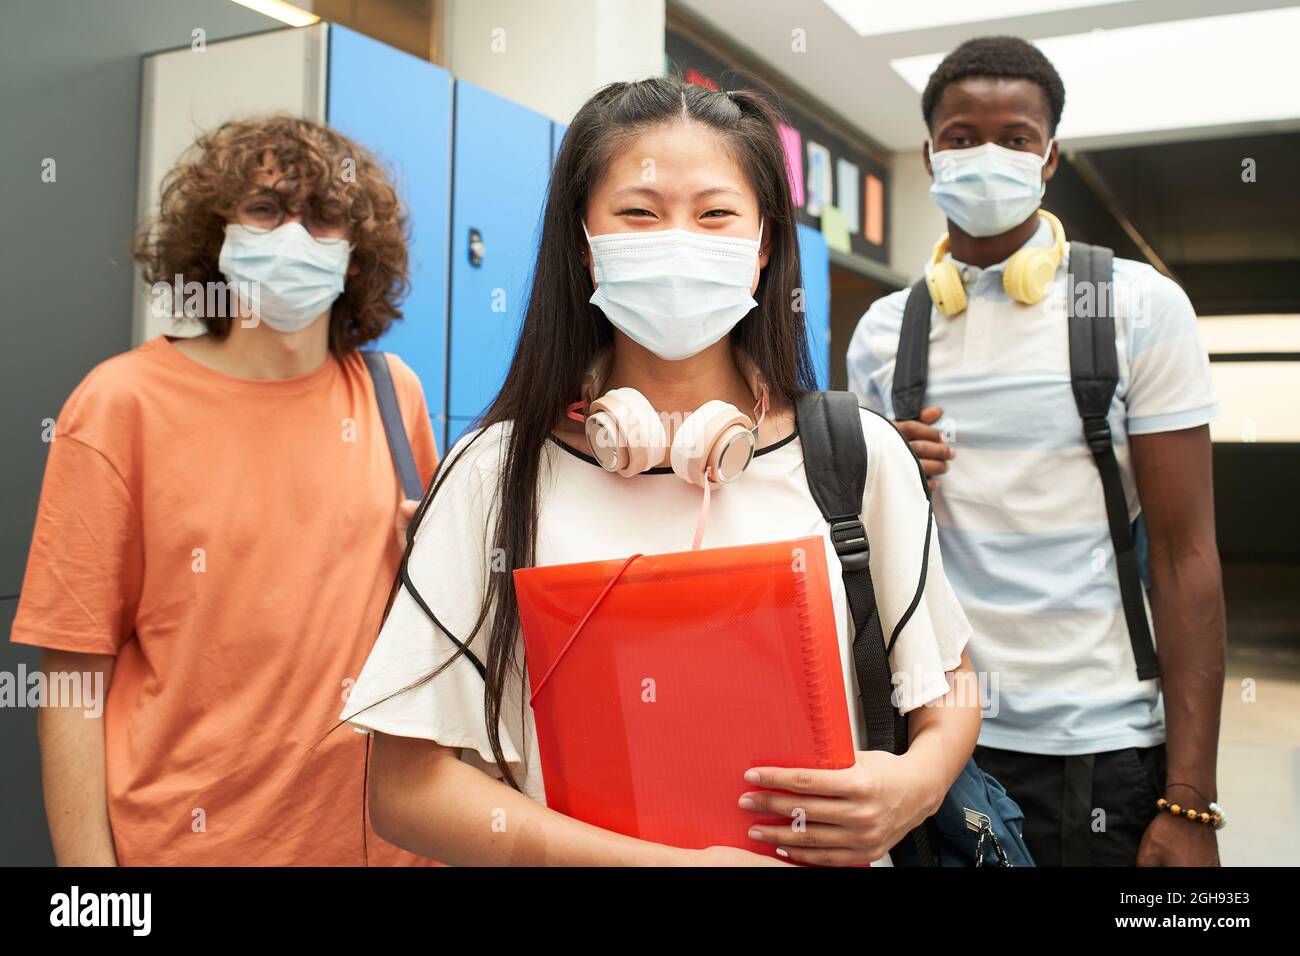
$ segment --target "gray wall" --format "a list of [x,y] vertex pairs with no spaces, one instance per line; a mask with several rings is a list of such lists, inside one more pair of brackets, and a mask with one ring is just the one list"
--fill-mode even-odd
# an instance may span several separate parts
[[[99,362],[130,347],[131,239],[135,219],[141,56],[159,50],[190,46],[193,29],[203,28],[208,42],[279,27],[279,23],[226,0],[4,0],[0,47],[0,235],[0,296],[4,346],[0,350],[0,629],[0,670],[14,674],[20,662],[35,668],[40,652],[7,642],[21,583],[47,449],[41,438],[41,420],[55,417],[72,388]],[[42,806],[33,710],[4,707],[0,719],[0,865],[37,865],[53,863]],[[42,161],[54,158],[58,180],[48,184],[41,180]]]

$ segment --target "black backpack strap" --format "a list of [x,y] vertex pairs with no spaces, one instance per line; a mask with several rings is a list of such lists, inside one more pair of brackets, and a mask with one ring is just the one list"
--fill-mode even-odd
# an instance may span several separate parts
[[[848,392],[806,392],[797,397],[795,405],[798,432],[803,449],[806,475],[812,496],[831,531],[831,539],[840,560],[848,604],[854,624],[853,656],[861,703],[866,723],[868,749],[900,754],[908,747],[907,721],[892,704],[892,678],[869,565],[870,545],[861,515],[869,459],[856,395]],[[937,865],[926,821],[907,836],[922,866]]]
[[919,420],[924,403],[928,371],[928,353],[931,322],[932,302],[926,281],[922,279],[913,286],[909,293],[904,310],[896,355],[892,394],[892,399],[895,421]]
[[373,382],[380,413],[391,455],[406,498],[420,500],[424,495],[424,489],[402,419],[392,376],[384,352],[362,350],[362,355]]
[[[1112,282],[1113,253],[1110,249],[1071,241],[1070,246],[1070,293],[1067,297],[1071,382],[1086,441],[1100,475],[1126,621],[1140,681],[1159,677],[1159,666],[1144,604],[1144,590],[1118,462],[1114,452],[1108,415],[1119,376]],[[1092,298],[1091,315],[1078,316],[1076,296],[1085,289]]]
[[870,546],[861,516],[868,462],[857,397],[847,392],[805,392],[796,399],[797,426],[804,454],[805,470],[812,497],[830,527],[831,539],[842,566],[844,584],[854,624],[853,657],[859,685],[859,695],[866,721],[868,749],[901,752],[896,738],[898,713],[891,703],[892,679],[869,566]]

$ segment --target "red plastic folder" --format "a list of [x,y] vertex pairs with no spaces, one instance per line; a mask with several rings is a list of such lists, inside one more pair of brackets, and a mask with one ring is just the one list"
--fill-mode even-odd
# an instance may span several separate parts
[[789,541],[517,570],[514,574],[547,802],[556,810],[600,827],[685,849],[727,844],[761,853],[772,849],[746,836],[754,822],[779,822],[738,808],[739,795],[755,788],[742,778],[754,766],[837,769],[853,765],[854,754],[823,540],[815,536]]

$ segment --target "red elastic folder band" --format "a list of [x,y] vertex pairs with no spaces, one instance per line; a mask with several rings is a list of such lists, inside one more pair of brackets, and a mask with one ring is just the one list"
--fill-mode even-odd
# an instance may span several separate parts
[[607,583],[583,616],[578,622],[570,636],[548,669],[533,689],[529,699],[530,707],[564,656],[568,651],[591,616],[615,584],[634,560],[643,556],[640,552],[628,557]]

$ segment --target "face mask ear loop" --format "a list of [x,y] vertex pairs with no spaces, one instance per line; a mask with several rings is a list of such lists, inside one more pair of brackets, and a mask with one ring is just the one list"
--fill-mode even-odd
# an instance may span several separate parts
[[[1047,145],[1047,148],[1041,160],[1040,169],[1044,166],[1050,157],[1052,146],[1054,142],[1054,137],[1051,137]],[[1045,196],[1046,186],[1046,182],[1043,181],[1040,188],[1040,200]]]
[[594,248],[591,242],[591,236],[587,228],[584,220],[580,220],[584,235],[587,241],[588,246],[587,255],[583,257],[583,266],[589,265],[594,269],[596,265],[596,260]]
[[759,386],[760,394],[756,402],[753,415],[754,422],[753,433],[757,439],[758,431],[765,416],[769,404],[768,389],[765,383]]
[[702,505],[692,545],[692,550],[700,550],[708,519],[711,492],[710,487],[713,477],[713,470],[710,466],[705,469],[704,476]]
[[566,414],[568,418],[576,422],[586,424],[587,411],[595,397],[597,386],[603,386],[605,377],[602,373],[597,381],[597,372],[601,367],[602,357],[598,355],[595,362],[585,375],[581,389],[581,399],[567,406]]

